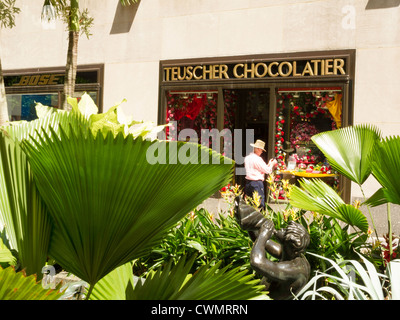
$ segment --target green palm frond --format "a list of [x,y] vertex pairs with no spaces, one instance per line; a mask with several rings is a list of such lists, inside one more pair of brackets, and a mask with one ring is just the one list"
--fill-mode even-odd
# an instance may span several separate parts
[[382,186],[375,194],[368,199],[365,203],[371,206],[375,206],[389,202],[391,203],[400,204],[400,181],[397,174],[400,172],[400,137],[388,137],[375,145],[373,153],[369,158],[371,165],[373,175]]
[[90,296],[90,300],[126,300],[128,295],[130,295],[135,285],[134,277],[132,271],[132,262],[129,262],[115,269],[100,280],[96,284]]
[[194,261],[194,256],[188,262],[183,256],[174,267],[171,260],[164,269],[149,274],[144,282],[138,282],[128,299],[135,300],[229,300],[266,299],[268,296],[262,295],[261,290],[265,287],[258,285],[260,280],[253,280],[253,275],[246,275],[247,271],[241,271],[237,268],[227,271],[227,268],[219,269],[220,263],[215,264],[214,266],[206,265],[202,266],[194,275],[188,274]]
[[120,3],[124,6],[130,5],[136,3],[140,1],[141,0],[120,0]]
[[40,277],[42,268],[46,262],[51,230],[51,225],[47,211],[34,182],[32,174],[25,154],[22,150],[19,144],[15,142],[9,137],[7,132],[1,131],[0,138],[0,220],[6,231],[10,248],[17,251],[20,263],[28,275],[32,274],[36,274]]
[[182,257],[175,266],[172,260],[162,269],[150,272],[144,282],[138,281],[133,292],[127,297],[130,300],[164,300],[173,299],[172,297],[177,294],[190,276],[189,273],[195,259],[194,255],[187,263],[185,257]]
[[16,262],[17,262],[16,259],[12,253],[6,245],[4,244],[2,239],[0,237],[0,264],[4,264],[3,263],[10,265],[15,266]]
[[2,128],[0,135],[0,192],[0,222],[6,229],[10,247],[18,252],[20,266],[25,269],[27,274],[36,274],[41,277],[41,271],[47,259],[51,231],[52,227],[46,207],[36,187],[27,157],[19,144],[24,140],[39,139],[38,130],[44,130],[48,132],[50,127],[54,128],[53,133],[58,132],[60,124],[70,128],[87,127],[88,123],[80,114],[51,111],[49,107],[38,105],[37,110],[40,118],[30,122],[21,122]]
[[[92,285],[114,269],[141,256],[151,249],[175,223],[204,200],[229,182],[233,171],[233,164],[224,164],[224,157],[200,145],[173,141],[148,141],[130,136],[126,137],[121,133],[114,137],[113,133],[92,135],[90,129],[72,130],[68,134],[62,129],[59,137],[50,129],[51,134],[42,131],[39,143],[27,141],[24,145],[30,158],[30,162],[38,188],[54,222],[54,230],[49,253],[62,267]],[[166,164],[150,163],[154,155],[148,156],[148,148],[158,150],[158,157],[165,155]],[[206,158],[210,164],[203,164]],[[169,149],[177,151],[169,153]]]
[[35,275],[26,276],[24,272],[15,272],[14,267],[9,267],[4,269],[0,268],[0,300],[56,300],[62,296],[62,293],[57,290],[59,289],[43,289],[41,283],[37,283]]
[[323,153],[328,160],[333,169],[336,170],[357,184],[362,185],[371,173],[370,163],[368,157],[371,153],[375,143],[380,140],[381,136],[380,132],[376,127],[369,125],[358,125],[341,128],[333,131],[323,132],[313,136],[312,140]]
[[364,232],[368,232],[368,223],[366,218],[362,212],[354,207],[345,203],[335,190],[320,179],[300,179],[300,187],[294,185],[290,194],[290,203],[292,206],[306,210],[318,212],[321,214],[327,215],[345,222],[350,225],[355,226]]
[[41,105],[38,105],[36,109],[41,115],[38,119],[28,122],[21,122],[4,128],[6,131],[8,136],[17,142],[21,142],[24,140],[36,141],[40,139],[40,133],[42,130],[50,134],[50,126],[56,134],[59,135],[59,130],[60,126],[69,131],[71,128],[78,131],[78,128],[89,128],[89,121],[81,114],[77,112],[67,112],[63,110],[57,110],[57,112],[51,111],[53,108]]

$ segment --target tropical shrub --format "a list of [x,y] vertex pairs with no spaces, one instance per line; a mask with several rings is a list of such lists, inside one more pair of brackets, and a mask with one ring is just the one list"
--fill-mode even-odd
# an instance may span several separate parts
[[[72,112],[58,111],[44,106],[38,106],[39,119],[31,122],[21,122],[3,129],[0,136],[1,176],[1,221],[5,228],[11,251],[16,253],[20,268],[39,275],[49,256],[65,269],[89,284],[88,298],[96,283],[118,268],[148,253],[180,219],[231,179],[234,164],[225,164],[222,155],[200,145],[181,142],[145,139],[161,128],[122,119],[117,106],[102,114],[97,114],[97,107],[87,94],[79,102],[75,99],[68,99],[72,107]],[[244,286],[244,291],[253,290],[251,286]],[[158,159],[167,159],[166,162],[153,162]],[[149,148],[155,152],[148,157]],[[213,277],[213,272],[205,274]]]
[[50,289],[44,290],[40,282],[38,283],[35,275],[28,276],[22,271],[16,273],[14,267],[8,267],[4,269],[0,267],[0,300],[56,300],[61,297],[63,293],[56,289]]
[[263,286],[258,285],[259,281],[252,279],[253,275],[246,274],[246,270],[224,268],[220,269],[220,262],[213,266],[207,265],[202,265],[193,275],[190,271],[193,267],[196,256],[186,259],[183,255],[176,264],[171,260],[165,265],[155,270],[149,271],[146,277],[140,278],[133,276],[131,263],[121,266],[99,281],[94,288],[91,297],[92,300],[108,300],[112,299],[129,300],[220,300],[255,299],[268,299],[268,296],[262,293]]
[[160,243],[149,251],[148,255],[136,261],[134,265],[135,275],[140,275],[156,269],[166,264],[171,260],[177,263],[182,256],[195,256],[197,257],[193,263],[190,272],[194,272],[200,267],[208,264],[213,265],[219,263],[221,267],[245,269],[252,272],[249,262],[250,254],[252,243],[246,231],[242,230],[233,216],[228,213],[224,213],[213,215],[209,213],[206,209],[200,208],[193,211],[177,223],[167,234]]
[[[325,300],[400,300],[400,260],[393,260],[389,262],[385,274],[378,273],[374,265],[361,255],[359,257],[363,264],[356,260],[346,260],[339,263],[321,256],[316,255],[316,257],[328,261],[332,266],[324,272],[318,272],[298,294],[296,299]],[[321,280],[323,280],[324,285],[320,287]]]

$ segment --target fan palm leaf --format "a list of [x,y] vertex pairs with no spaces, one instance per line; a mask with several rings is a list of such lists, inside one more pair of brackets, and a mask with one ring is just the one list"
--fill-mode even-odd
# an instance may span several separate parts
[[0,191],[0,221],[6,230],[11,249],[18,252],[19,263],[28,275],[35,274],[40,278],[42,269],[47,259],[50,237],[52,226],[46,207],[38,191],[25,153],[20,146],[22,140],[38,139],[37,132],[38,128],[49,131],[49,127],[55,128],[53,132],[58,132],[60,124],[75,123],[74,127],[85,126],[85,120],[77,114],[62,112],[48,112],[49,107],[38,105],[40,118],[30,122],[19,122],[10,126],[4,127],[0,134]]
[[3,242],[3,241],[0,237],[0,265],[4,263],[10,265],[15,266],[16,262],[16,258]]
[[371,153],[374,145],[382,137],[379,131],[376,127],[369,125],[356,125],[342,128],[332,131],[323,132],[313,136],[312,140],[315,144],[323,153],[328,160],[331,167],[357,184],[362,185],[371,173],[370,163],[368,157]]
[[0,268],[0,300],[56,300],[62,296],[62,293],[55,289],[54,290],[50,289],[44,290],[40,283],[37,283],[35,275],[26,276],[25,272],[15,272],[14,267],[9,267],[4,269]]
[[400,204],[400,181],[397,174],[400,172],[400,137],[388,137],[375,145],[373,153],[369,159],[371,163],[372,173],[373,175],[382,186],[377,192],[368,199],[365,203],[371,206],[375,206],[386,203]]
[[235,300],[262,299],[266,299],[268,296],[262,295],[261,290],[266,287],[259,285],[259,280],[251,278],[255,275],[247,274],[247,270],[240,271],[240,267],[230,270],[226,267],[220,270],[219,271],[220,262],[209,269],[207,265],[201,267],[184,285],[178,292],[171,297],[172,300]]
[[131,294],[133,289],[135,285],[134,276],[132,270],[132,262],[129,262],[115,269],[108,274],[99,281],[96,284],[90,296],[90,300],[126,300],[128,295]]
[[1,222],[5,227],[9,242],[10,248],[17,251],[20,265],[25,269],[27,274],[36,274],[41,278],[41,270],[46,261],[50,237],[51,227],[47,210],[33,181],[33,177],[25,154],[22,150],[19,144],[15,142],[4,131],[0,133],[0,155],[1,159],[0,164],[0,218]]
[[[176,265],[173,265],[172,260],[162,269],[150,272],[144,281],[138,281],[132,290],[133,277],[131,266],[122,266],[112,272],[99,281],[92,292],[91,299],[102,300],[122,299],[133,300],[229,300],[261,298],[267,298],[260,291],[265,287],[258,285],[259,280],[253,280],[253,275],[246,275],[246,271],[239,271],[239,268],[228,271],[225,269],[219,269],[220,263],[212,267],[209,265],[204,265],[194,274],[189,274],[196,257],[194,256],[187,260],[184,256],[180,258]],[[119,288],[117,293],[115,288]]]
[[[231,178],[233,165],[224,163],[223,157],[207,148],[194,144],[170,141],[148,141],[119,133],[114,137],[114,133],[92,135],[90,129],[72,130],[68,131],[61,128],[59,138],[51,129],[52,135],[42,132],[38,142],[27,141],[24,145],[30,158],[30,162],[38,188],[54,222],[54,227],[50,250],[51,256],[64,268],[92,285],[114,269],[141,256],[153,247],[171,227],[187,213],[216,191],[228,183]],[[149,148],[158,152],[158,157],[165,156],[166,164],[151,162],[148,153]],[[208,164],[204,164],[204,159],[208,159]],[[178,152],[169,152],[170,149]]]
[[368,221],[362,212],[358,209],[345,203],[342,199],[336,192],[336,191],[320,179],[300,179],[300,187],[294,185],[290,194],[290,203],[292,206],[306,210],[313,211],[338,219],[352,226],[355,226],[364,232],[368,232]]

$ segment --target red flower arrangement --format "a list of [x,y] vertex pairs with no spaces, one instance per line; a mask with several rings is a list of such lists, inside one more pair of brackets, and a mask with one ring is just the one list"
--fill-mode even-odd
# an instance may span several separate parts
[[310,141],[312,136],[318,133],[320,133],[319,132],[314,125],[309,122],[298,122],[300,123],[296,124],[291,133],[290,138],[291,146],[294,147],[299,144],[302,143],[306,143]]

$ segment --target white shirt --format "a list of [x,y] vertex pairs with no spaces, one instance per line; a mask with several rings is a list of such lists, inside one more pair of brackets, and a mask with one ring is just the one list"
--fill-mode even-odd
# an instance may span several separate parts
[[248,180],[260,180],[264,181],[265,174],[271,174],[273,170],[273,165],[267,165],[262,158],[253,152],[249,154],[249,155],[245,157],[244,163],[246,171],[246,177],[244,177]]

